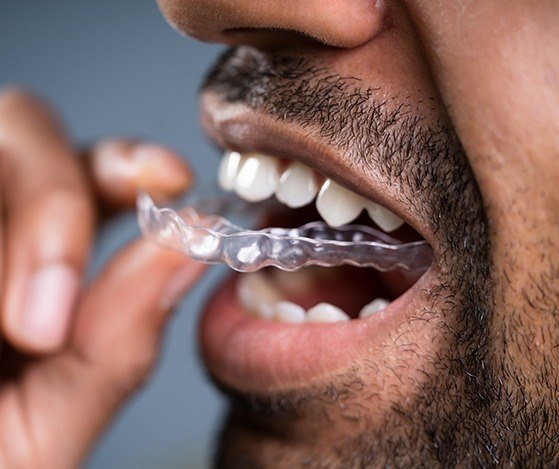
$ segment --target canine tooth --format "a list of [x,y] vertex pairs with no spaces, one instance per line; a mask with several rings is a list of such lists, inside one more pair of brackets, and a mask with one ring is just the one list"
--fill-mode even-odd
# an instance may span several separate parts
[[381,298],[377,298],[362,308],[359,314],[359,318],[365,318],[370,316],[382,310],[387,307],[390,303],[389,301]]
[[395,230],[404,224],[404,221],[399,217],[387,209],[373,202],[369,202],[366,207],[369,215],[373,220],[380,228],[386,232],[391,232]]
[[227,191],[233,190],[236,177],[244,159],[240,153],[233,151],[227,151],[222,158],[218,172],[218,181],[221,188]]
[[365,203],[365,199],[358,195],[341,186],[330,179],[326,179],[318,195],[316,202],[316,206],[318,211],[324,220],[332,227],[338,227],[354,220],[360,213],[364,207]]
[[296,162],[290,164],[280,177],[278,187],[276,191],[276,198],[281,202],[291,208],[296,208],[304,206],[310,203],[314,198],[318,192],[318,188],[313,171],[306,166]]
[[350,317],[342,310],[331,304],[327,303],[320,303],[308,310],[307,315],[307,322],[328,322],[333,323],[338,322],[349,321]]
[[301,323],[305,322],[305,317],[306,313],[304,309],[300,306],[294,303],[287,301],[281,301],[275,304],[274,309],[273,318],[280,322],[291,323]]
[[250,202],[256,202],[264,200],[274,194],[277,188],[279,177],[278,167],[279,163],[278,159],[269,156],[258,154],[246,155],[244,161],[235,179],[234,188],[237,194],[244,199]]
[[273,305],[283,299],[279,292],[267,280],[263,274],[257,272],[250,274],[243,274],[239,279],[237,283],[237,296],[242,306],[251,313],[267,319],[271,318],[273,313]]

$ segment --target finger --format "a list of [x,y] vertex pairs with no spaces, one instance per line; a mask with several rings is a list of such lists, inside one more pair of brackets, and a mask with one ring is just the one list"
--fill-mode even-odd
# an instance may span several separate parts
[[[4,189],[5,185],[4,168],[4,157],[0,148],[0,315],[2,306],[2,298],[4,297],[5,269],[6,262],[5,257],[6,250],[5,247],[5,205]],[[3,355],[2,350],[2,338],[0,333],[0,361]]]
[[[42,422],[45,448],[56,448],[59,454],[73,454],[76,460],[62,461],[62,467],[77,467],[78,459],[86,453],[92,442],[126,398],[144,381],[156,359],[164,325],[169,317],[172,307],[183,293],[194,285],[205,270],[205,266],[188,259],[182,255],[153,246],[144,241],[138,241],[116,257],[85,294],[77,319],[70,347],[61,354],[51,359],[51,370],[56,377],[46,381],[53,383],[56,389],[43,389],[39,391],[51,404]],[[54,421],[57,428],[64,428],[64,433],[72,435],[71,441],[65,442],[73,447],[58,451],[61,443],[57,432],[50,431]]]
[[175,152],[161,145],[122,139],[109,139],[101,142],[90,149],[83,160],[89,167],[92,185],[105,208],[112,210],[125,207],[130,207],[134,205],[138,191],[143,190],[147,192],[158,201],[172,198],[191,188],[194,179],[192,172],[186,162]]
[[149,367],[153,360],[165,321],[176,304],[199,279],[206,269],[207,265],[191,260],[180,253],[160,248],[147,241],[139,240],[122,252],[99,277],[86,294],[75,329],[72,344],[74,348],[111,386],[115,384],[119,387],[129,382],[128,388],[133,388],[136,381]]
[[2,298],[1,319],[3,333],[11,343],[22,350],[39,353],[50,352],[60,347],[64,341],[69,325],[83,270],[87,260],[93,234],[94,214],[91,199],[83,173],[80,169],[70,144],[58,120],[45,104],[21,91],[11,89],[0,94],[0,151],[3,156],[3,181],[2,198],[5,206],[4,251],[4,293]]

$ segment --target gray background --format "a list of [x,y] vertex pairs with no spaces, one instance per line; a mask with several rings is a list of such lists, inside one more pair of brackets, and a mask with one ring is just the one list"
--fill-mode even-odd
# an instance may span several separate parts
[[[122,0],[0,0],[0,86],[10,83],[23,84],[48,99],[57,107],[76,142],[86,143],[102,136],[125,135],[153,139],[167,144],[191,158],[203,184],[215,178],[216,159],[213,150],[200,132],[197,117],[196,91],[201,78],[220,50],[217,46],[204,45],[179,36],[162,20],[154,1]],[[140,468],[207,467],[211,452],[211,442],[217,428],[223,404],[205,378],[196,350],[196,325],[198,312],[209,290],[223,272],[214,270],[198,289],[183,303],[168,333],[161,362],[150,384],[128,405],[102,441],[88,464],[89,468]],[[100,235],[93,270],[98,269],[116,248],[137,234],[134,219],[131,215],[112,224]]]

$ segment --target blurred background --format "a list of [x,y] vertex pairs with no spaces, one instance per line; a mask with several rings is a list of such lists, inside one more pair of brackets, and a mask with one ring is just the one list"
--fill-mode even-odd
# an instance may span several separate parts
[[[150,139],[167,144],[191,159],[201,185],[214,181],[218,158],[200,131],[197,119],[197,89],[204,73],[222,49],[181,37],[166,24],[156,6],[155,1],[115,0],[0,0],[0,86],[16,83],[24,85],[48,100],[57,108],[77,143],[86,144],[100,137],[122,135]],[[224,404],[206,379],[197,354],[196,333],[198,315],[208,293],[224,271],[215,269],[181,306],[168,333],[161,362],[148,386],[128,405],[98,446],[87,465],[89,469],[112,468],[203,468],[209,465],[213,438],[218,428]],[[112,223],[100,233],[91,275],[105,262],[116,249],[138,234],[134,214],[128,214]]]

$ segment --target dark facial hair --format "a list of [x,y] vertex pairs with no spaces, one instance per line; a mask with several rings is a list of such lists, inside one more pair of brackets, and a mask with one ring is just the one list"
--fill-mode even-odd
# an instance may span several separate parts
[[[334,380],[327,386],[278,394],[243,394],[216,383],[231,399],[231,409],[221,434],[216,460],[218,467],[283,467],[288,465],[316,467],[417,466],[437,467],[463,464],[483,467],[518,460],[513,446],[519,434],[506,428],[511,425],[511,395],[506,395],[503,384],[503,366],[490,351],[490,331],[493,297],[490,255],[490,242],[482,200],[466,156],[454,130],[444,115],[435,125],[413,113],[414,105],[406,97],[394,96],[390,103],[378,100],[379,89],[360,87],[359,79],[338,76],[318,61],[305,56],[260,53],[247,47],[227,51],[209,75],[203,88],[218,94],[225,101],[242,104],[282,120],[319,130],[324,141],[340,149],[364,169],[374,169],[389,181],[405,187],[410,207],[415,207],[437,234],[442,247],[439,262],[446,270],[440,284],[429,293],[442,307],[442,316],[449,319],[447,324],[433,324],[442,338],[442,347],[435,357],[424,357],[434,370],[406,404],[395,404],[382,426],[370,424],[367,429],[345,437],[337,447],[288,451],[287,446],[273,445],[274,440],[289,440],[289,434],[301,419],[313,418],[313,411],[323,408],[325,395],[350,408],[366,390],[358,374],[351,372]],[[367,423],[367,410],[355,407],[354,418]],[[431,311],[422,311],[421,318],[428,321],[435,316]],[[525,410],[524,421],[536,418]]]

